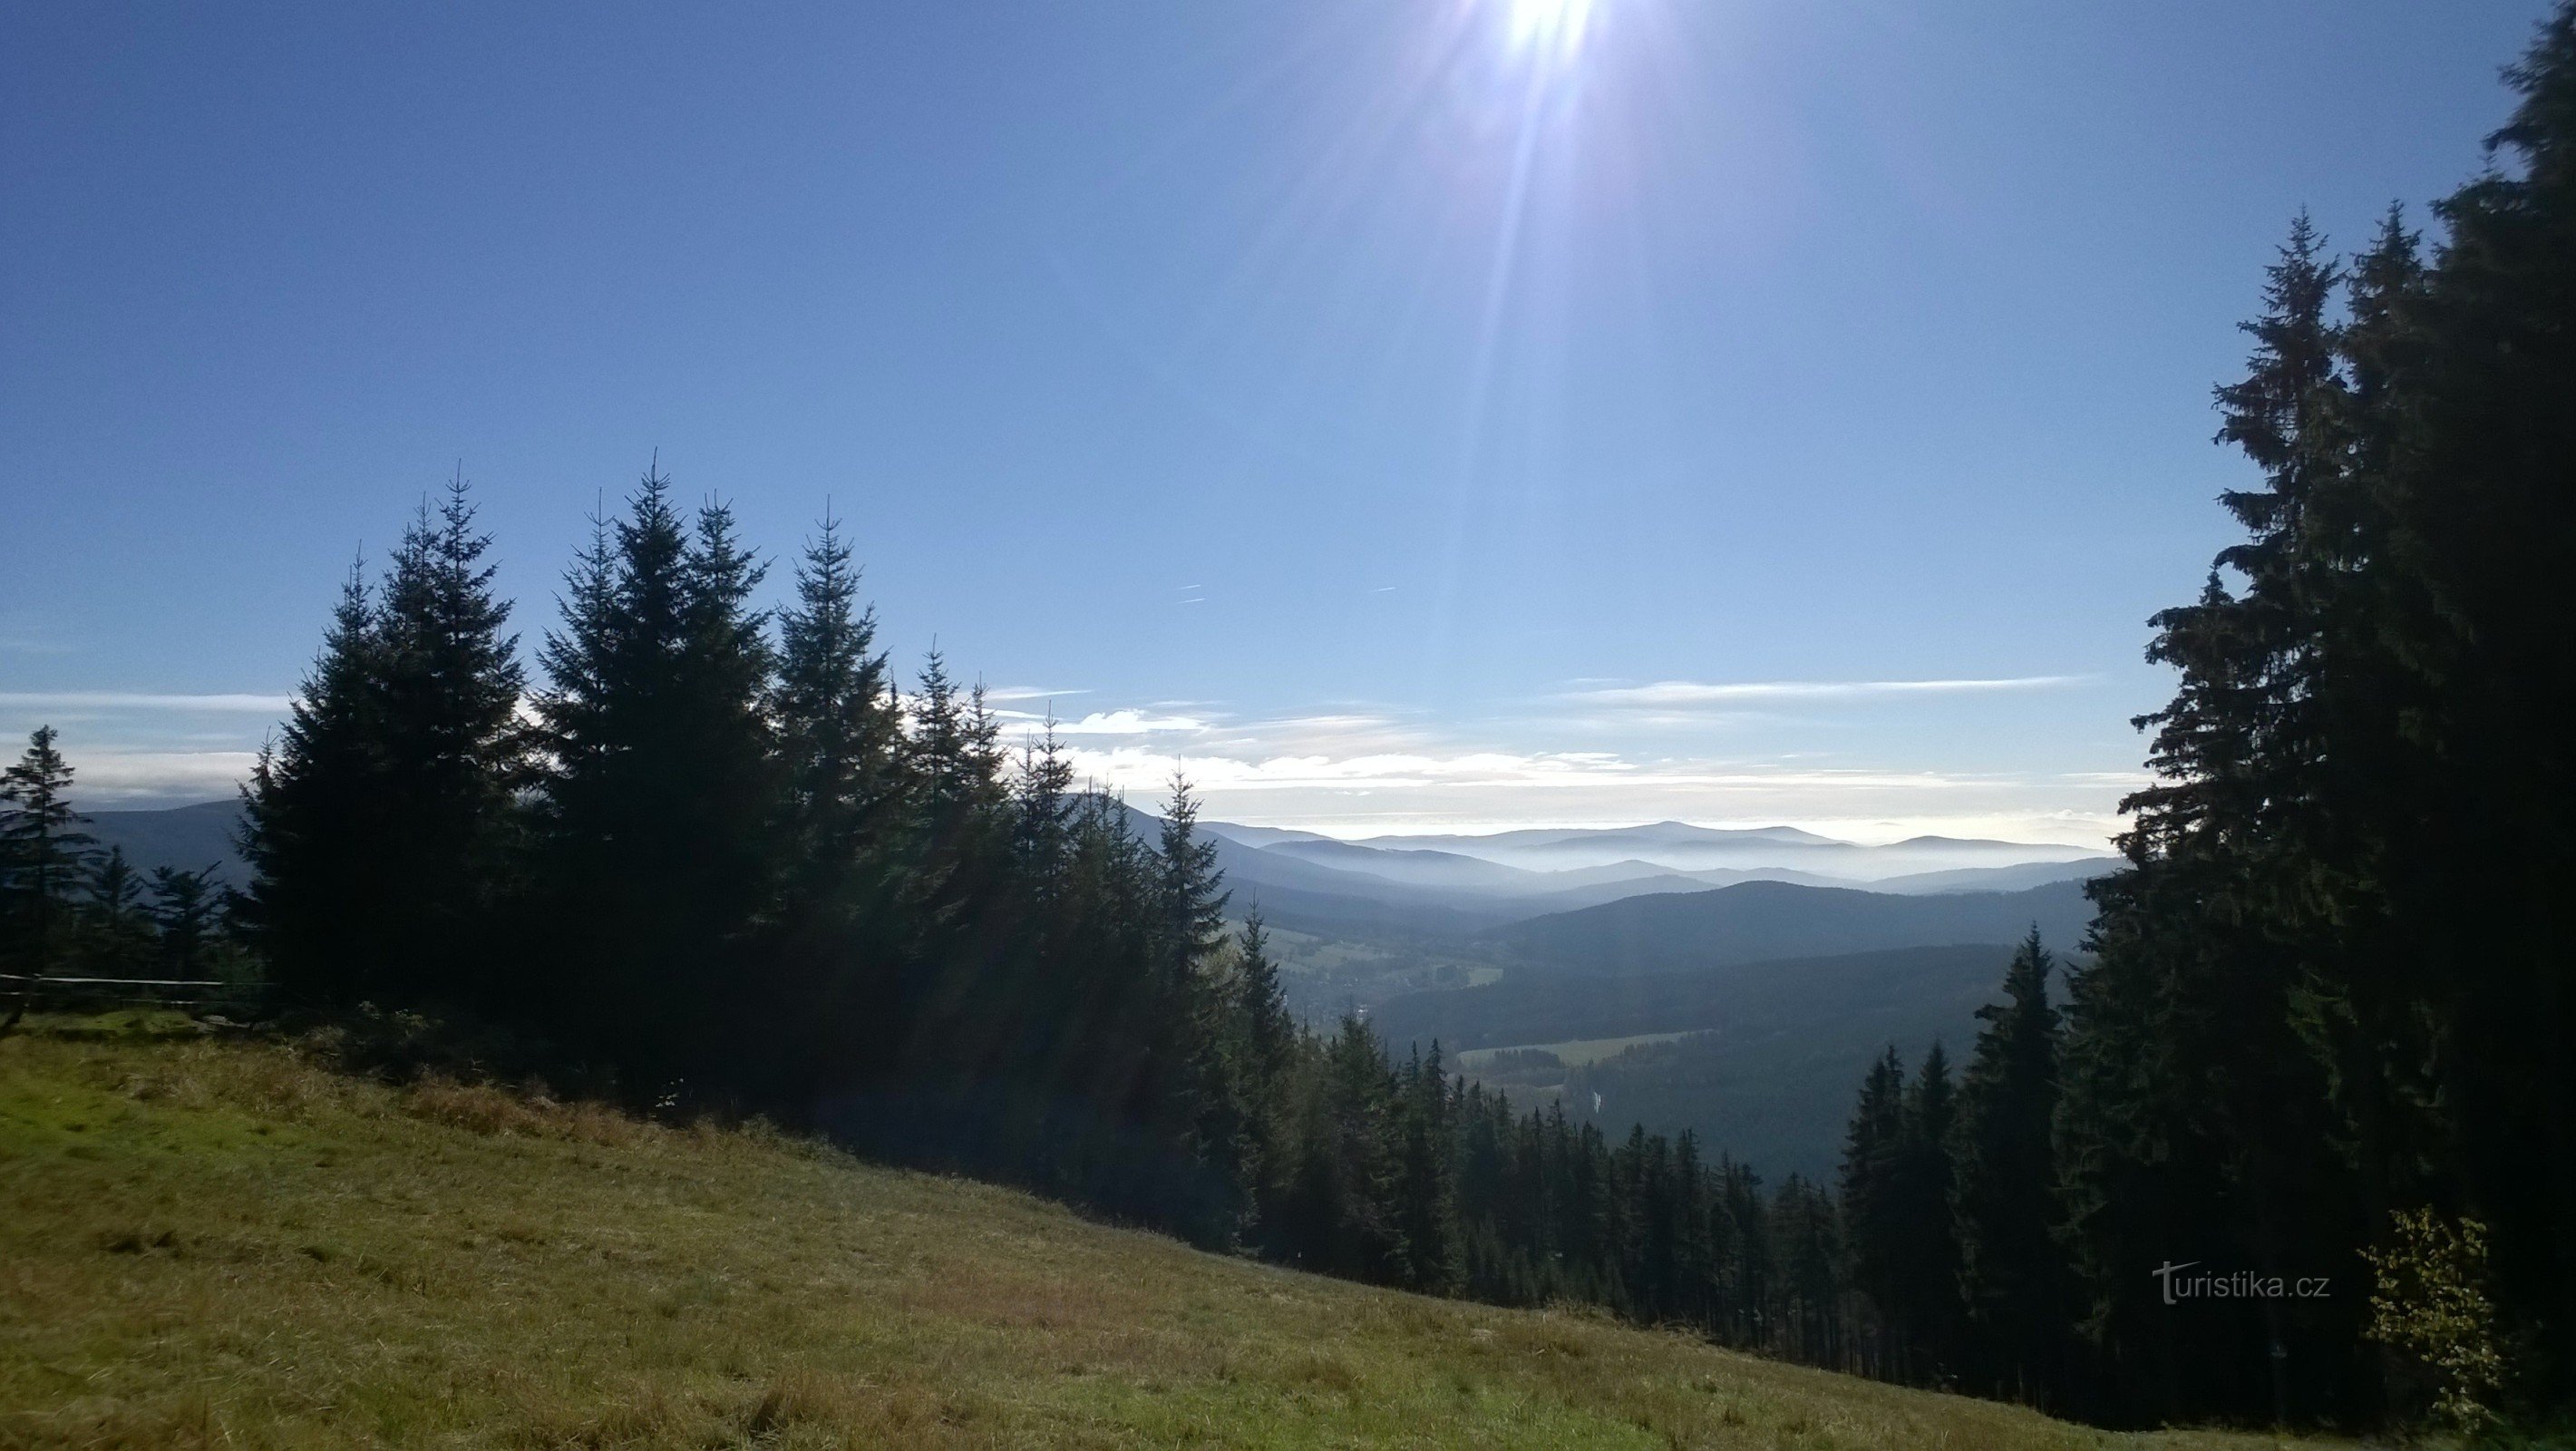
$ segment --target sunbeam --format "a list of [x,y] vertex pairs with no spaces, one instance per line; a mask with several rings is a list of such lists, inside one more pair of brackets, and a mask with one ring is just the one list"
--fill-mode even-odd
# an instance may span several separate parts
[[1592,16],[1595,0],[1507,0],[1506,38],[1515,51],[1533,55],[1548,63],[1562,63],[1578,53]]

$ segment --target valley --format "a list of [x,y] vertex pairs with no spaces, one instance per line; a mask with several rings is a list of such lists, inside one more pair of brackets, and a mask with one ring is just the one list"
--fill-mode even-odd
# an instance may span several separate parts
[[[1522,830],[1483,836],[1391,836],[1351,842],[1288,829],[1207,823],[1235,920],[1260,912],[1290,1011],[1317,1028],[1357,1011],[1398,1055],[1439,1043],[1453,1068],[1533,1109],[1554,1105],[1616,1137],[1640,1121],[1653,1133],[1694,1132],[1708,1156],[1728,1155],[1767,1174],[1826,1175],[1837,1154],[1851,1086],[1890,1043],[1911,1061],[1936,1041],[1962,1051],[2017,939],[2034,927],[2061,953],[2076,949],[2092,913],[2082,883],[2116,859],[2059,845],[1921,838],[1870,848],[1787,828],[1723,830],[1666,822],[1636,828]],[[90,830],[138,864],[238,873],[231,803],[213,802],[167,810],[95,812]],[[1127,807],[1129,829],[1152,841],[1160,818]],[[1534,1049],[1555,1059],[1496,1063],[1503,1049]]]
[[[1452,1069],[1507,1095],[1523,1111],[1553,1107],[1616,1138],[1640,1123],[1652,1134],[1693,1133],[1705,1155],[1747,1162],[1768,1177],[1831,1178],[1854,1084],[1889,1045],[1913,1062],[1938,1041],[1955,1056],[1974,1040],[1976,1010],[1991,999],[2014,943],[2034,928],[2061,954],[2079,947],[2093,912],[2083,883],[2112,859],[2032,844],[1921,840],[1868,849],[1784,829],[1726,832],[1669,823],[1634,830],[1511,832],[1489,837],[1417,837],[1348,842],[1218,823],[1235,913],[1263,912],[1291,1008],[1316,1026],[1357,1010],[1398,1055],[1440,1044]],[[1829,863],[1875,877],[1824,878],[1789,863]],[[1368,880],[1338,892],[1311,873],[1323,870]]]

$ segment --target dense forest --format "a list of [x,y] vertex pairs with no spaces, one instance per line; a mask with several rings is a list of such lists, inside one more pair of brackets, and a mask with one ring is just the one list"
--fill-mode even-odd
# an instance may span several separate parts
[[[2124,802],[2126,869],[2096,881],[2091,957],[2052,1005],[2037,944],[2026,950],[1952,1105],[1936,1062],[1905,1084],[1892,1054],[1862,1089],[1842,1191],[1850,1269],[1899,1365],[2129,1423],[2196,1417],[2354,1423],[2430,1410],[2474,1427],[2499,1403],[2560,1401],[2576,1383],[2576,1011],[2569,888],[2576,632],[2562,575],[2576,542],[2576,7],[2561,6],[2510,79],[2520,103],[2490,142],[2495,166],[2438,204],[2430,242],[2395,208],[2357,256],[2338,258],[2302,216],[2270,270],[2246,376],[2217,390],[2220,436],[2259,469],[2260,482],[2224,497],[2245,538],[2219,556],[2199,597],[2156,616],[2150,657],[2180,673],[2172,704],[2146,718],[2155,783]],[[2178,1303],[2170,1288],[2186,1267],[2256,1289]]]
[[2395,210],[2357,255],[2340,258],[2302,217],[2269,273],[2246,376],[2219,389],[2220,433],[2261,475],[2223,500],[2243,530],[2196,598],[2156,616],[2150,656],[2180,675],[2172,703],[2144,719],[2155,782],[2126,801],[2125,868],[2093,884],[2100,915],[2071,974],[2033,932],[1955,1077],[1939,1048],[1910,1069],[1890,1050],[1860,1087],[1839,1183],[1773,1185],[1683,1136],[1609,1139],[1450,1074],[1436,1044],[1395,1057],[1357,1017],[1315,1034],[1287,1014],[1256,912],[1237,926],[1186,783],[1176,780],[1153,841],[1073,774],[1050,733],[1017,742],[935,653],[903,691],[875,642],[849,543],[827,522],[796,564],[792,604],[755,609],[764,570],[721,503],[685,510],[655,472],[580,554],[528,674],[462,484],[417,517],[377,578],[353,569],[310,678],[244,793],[249,888],[228,898],[189,872],[147,883],[85,842],[50,728],[0,784],[10,971],[195,974],[238,957],[304,1010],[419,1009],[509,1026],[644,1105],[772,1115],[886,1157],[1012,1180],[1207,1244],[1386,1283],[1525,1304],[1573,1298],[1822,1364],[2033,1401],[2111,1423],[2546,1419],[2576,1384],[2576,1000],[2568,980],[2576,628],[2559,571],[2576,552],[2576,5],[2562,5],[2510,79],[2520,98],[2486,172],[2436,205],[2429,237]]

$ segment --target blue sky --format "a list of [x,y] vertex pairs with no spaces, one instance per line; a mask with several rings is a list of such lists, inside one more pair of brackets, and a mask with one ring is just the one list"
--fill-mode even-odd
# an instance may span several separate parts
[[220,795],[303,672],[342,571],[458,465],[476,484],[531,645],[594,500],[627,490],[656,450],[684,495],[722,494],[781,568],[828,501],[850,522],[897,659],[936,642],[1015,712],[1056,711],[1094,774],[1146,798],[1179,757],[1226,818],[1350,831],[1648,820],[1799,824],[1867,840],[1931,829],[2098,843],[2142,753],[2126,722],[2169,686],[2140,659],[2148,614],[2191,593],[2227,531],[2213,499],[2244,467],[2211,443],[2210,385],[2237,369],[2263,266],[2297,206],[2349,243],[2394,199],[2421,205],[2473,173],[2542,0],[2138,5],[1307,0],[1297,5],[7,6],[0,18],[0,728],[57,723],[97,805]]

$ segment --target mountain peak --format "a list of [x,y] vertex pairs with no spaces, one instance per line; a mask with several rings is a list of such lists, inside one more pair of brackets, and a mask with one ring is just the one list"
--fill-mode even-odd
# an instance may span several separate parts
[[2057,843],[2034,843],[1972,838],[1957,838],[1928,834],[1907,838],[1889,845],[1885,850],[1970,849],[1985,851],[2041,852],[2053,856],[2070,855],[2080,857],[2110,855],[2102,851]]
[[[1837,845],[1835,840],[1791,827],[1729,828],[1707,827],[1676,820],[1666,820],[1631,828],[1612,828],[1597,835],[1679,841],[1765,841],[1804,845]],[[1575,835],[1594,833],[1569,833]]]

